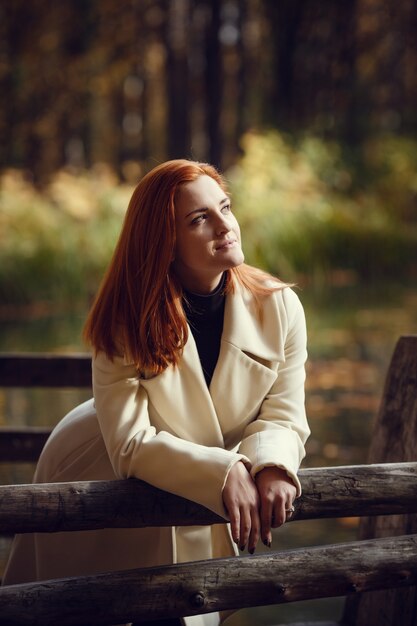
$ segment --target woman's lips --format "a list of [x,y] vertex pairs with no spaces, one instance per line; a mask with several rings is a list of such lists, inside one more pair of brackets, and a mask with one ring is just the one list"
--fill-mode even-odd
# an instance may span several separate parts
[[215,249],[218,250],[226,250],[230,248],[235,246],[236,243],[237,245],[237,240],[233,239],[234,240],[228,240],[218,245]]

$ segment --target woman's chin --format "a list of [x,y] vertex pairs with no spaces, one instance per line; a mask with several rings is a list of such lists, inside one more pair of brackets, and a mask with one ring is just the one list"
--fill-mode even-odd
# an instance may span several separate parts
[[230,269],[234,267],[237,267],[243,263],[244,263],[244,255],[242,251],[240,249],[239,253],[233,255],[230,261],[230,265],[228,269]]

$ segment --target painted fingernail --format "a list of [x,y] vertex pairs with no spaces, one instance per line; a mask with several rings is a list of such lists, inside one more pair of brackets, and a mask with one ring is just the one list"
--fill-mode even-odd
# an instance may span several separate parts
[[241,546],[239,547],[240,551],[242,551],[243,552],[245,548],[244,544],[243,546]]
[[266,547],[270,548],[272,544],[270,543],[272,542],[266,539],[264,539],[263,542]]
[[255,548],[252,548],[248,550],[251,555],[253,555],[255,551]]

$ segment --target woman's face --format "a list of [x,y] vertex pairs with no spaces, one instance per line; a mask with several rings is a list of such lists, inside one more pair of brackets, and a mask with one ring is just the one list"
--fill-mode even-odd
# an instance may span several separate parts
[[239,225],[231,210],[231,203],[229,198],[214,179],[206,175],[202,175],[194,181],[183,185],[178,190],[175,198],[176,242],[175,257],[173,263],[173,267],[183,286],[190,291],[197,293],[209,293],[215,289],[219,282],[224,271],[241,264],[244,258],[241,246]]

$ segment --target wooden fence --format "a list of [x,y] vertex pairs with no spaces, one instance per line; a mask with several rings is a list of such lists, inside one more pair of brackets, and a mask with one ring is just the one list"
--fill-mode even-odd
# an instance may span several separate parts
[[[108,573],[99,575],[7,586],[0,589],[0,625],[102,625],[179,616],[316,598],[347,595],[342,624],[346,626],[417,626],[416,603],[417,567],[417,465],[416,460],[417,426],[417,337],[402,337],[398,343],[390,365],[370,451],[369,465],[299,470],[304,493],[296,502],[296,511],[291,521],[333,517],[362,516],[359,541],[240,557]],[[223,519],[194,503],[158,490],[138,480],[0,486],[0,532],[50,532],[100,528],[208,524],[223,523]],[[0,356],[0,386],[87,386],[91,385],[89,361],[87,356],[55,357],[43,355]],[[20,432],[8,429],[0,433],[0,460],[19,461],[36,459],[47,433],[42,430]]]

